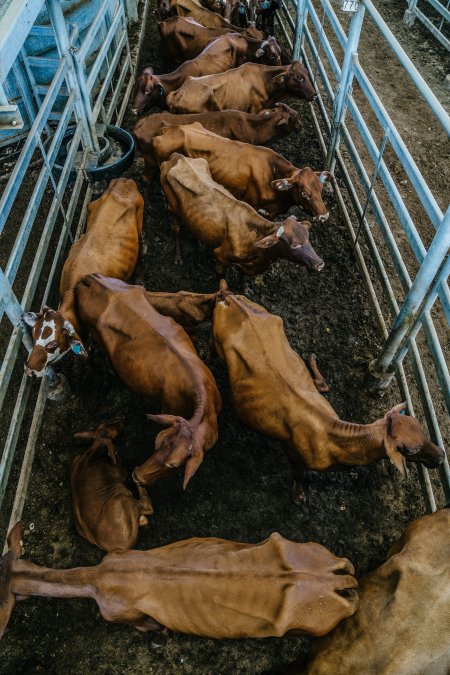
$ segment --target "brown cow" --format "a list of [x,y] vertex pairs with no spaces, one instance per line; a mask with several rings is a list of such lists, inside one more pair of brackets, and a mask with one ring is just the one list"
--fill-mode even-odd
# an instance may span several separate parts
[[304,265],[312,272],[320,272],[325,265],[318,256],[309,242],[310,222],[299,222],[293,216],[281,223],[275,223],[265,219],[246,203],[238,201],[221,185],[213,181],[206,159],[190,159],[175,152],[161,167],[161,184],[167,199],[172,225],[178,235],[181,222],[185,224],[196,238],[214,247],[218,270],[223,274],[232,263],[248,274],[253,275],[261,273],[267,269],[273,260],[283,258],[300,265]]
[[287,97],[304,99],[311,101],[315,99],[316,92],[308,77],[306,69],[299,61],[295,61],[291,64],[284,66],[269,66],[252,63],[245,63],[241,66],[222,73],[200,77],[188,77],[180,88],[167,96],[166,104],[170,111],[176,113],[195,113],[218,110],[233,109],[256,113],[273,102],[280,100]]
[[146,516],[153,513],[152,504],[144,488],[137,484],[139,500],[135,499],[124,484],[126,474],[118,456],[113,442],[120,432],[123,425],[117,422],[109,424],[103,421],[96,431],[75,433],[76,438],[93,440],[91,447],[74,458],[71,469],[71,495],[76,529],[78,534],[105,551],[121,551],[131,549],[137,541],[139,527],[149,524]]
[[195,0],[170,0],[171,13],[183,17],[189,17],[198,23],[208,28],[225,28],[230,29],[234,32],[248,35],[257,39],[264,39],[263,33],[258,30],[252,25],[245,29],[231,24],[218,14],[200,6]]
[[175,151],[192,158],[202,158],[207,159],[212,178],[222,185],[238,199],[245,201],[256,209],[267,212],[268,217],[272,218],[279,214],[288,212],[290,207],[296,205],[301,207],[317,221],[327,221],[329,213],[322,199],[323,185],[333,177],[328,171],[316,172],[309,167],[298,169],[287,160],[271,149],[226,139],[205,130],[199,123],[179,127],[163,128],[160,135],[154,138],[153,145],[154,153],[159,163],[168,159]]
[[234,405],[237,413],[244,423],[258,431],[283,442],[297,482],[297,499],[304,500],[304,494],[300,482],[306,470],[337,470],[352,466],[365,466],[388,456],[403,475],[407,474],[406,462],[421,462],[431,469],[444,462],[445,452],[429,440],[414,417],[403,415],[405,404],[397,405],[382,418],[370,424],[354,424],[342,421],[325,398],[318,391],[302,359],[290,346],[283,329],[283,320],[278,316],[272,315],[259,305],[240,295],[236,296],[226,291],[216,306],[213,323],[213,338],[216,351],[227,363]]
[[136,93],[132,109],[133,114],[141,114],[149,108],[155,105],[164,106],[168,95],[182,85],[187,76],[197,76],[222,72],[239,65],[245,61],[248,49],[248,43],[244,37],[235,33],[221,36],[211,41],[197,57],[184,63],[171,73],[160,75],[155,75],[152,67],[146,67],[136,81]]
[[204,453],[214,445],[218,438],[217,417],[221,407],[221,398],[212,374],[199,358],[191,341],[185,331],[173,319],[160,315],[150,303],[142,286],[131,286],[121,281],[95,274],[85,277],[75,290],[80,317],[96,341],[105,349],[114,368],[121,380],[132,390],[150,399],[164,414],[147,416],[153,421],[169,428],[156,436],[154,455],[134,471],[134,478],[142,485],[154,484],[159,478],[172,474],[185,465],[184,489],[203,460]]
[[327,637],[315,642],[306,671],[300,664],[290,667],[289,675],[304,673],[308,675],[370,675],[449,675],[450,667],[450,510],[448,507],[411,522],[403,535],[390,550],[386,561],[376,570],[362,577],[359,584],[360,608],[355,616],[345,621]]
[[148,551],[133,550],[106,555],[98,566],[61,570],[45,568],[20,559],[22,528],[18,522],[8,536],[9,552],[0,559],[0,638],[4,632],[17,600],[33,596],[93,598],[97,603],[104,620],[131,625],[142,632],[167,630],[216,639],[234,639],[307,634],[321,636],[333,629],[341,620],[353,614],[358,606],[357,585],[352,564],[346,558],[337,558],[320,544],[291,542],[276,532],[260,544],[245,544],[217,538],[193,538]]
[[112,181],[103,195],[97,200],[90,203],[88,209],[86,233],[72,245],[62,271],[60,282],[60,305],[57,311],[44,306],[39,314],[28,312],[23,315],[24,321],[32,327],[33,347],[25,367],[25,373],[31,376],[42,377],[48,364],[54,363],[70,350],[87,357],[82,341],[83,337],[81,324],[74,303],[74,288],[86,274],[97,272],[120,279],[129,279],[136,265],[139,251],[139,239],[142,229],[144,200],[138,190],[135,182],[130,179],[120,178]]
[[[188,18],[175,16],[159,24],[159,30],[165,54],[169,61],[177,64],[196,57],[201,53],[212,40],[222,35],[233,33],[229,28],[206,28],[200,24]],[[251,61],[266,62],[270,65],[281,65],[281,50],[275,38],[257,39],[246,36],[248,46],[246,60]]]
[[257,114],[245,113],[238,111],[230,110],[187,115],[177,115],[167,112],[155,113],[141,118],[137,123],[133,131],[138,147],[144,158],[145,165],[142,177],[145,182],[149,182],[154,179],[158,166],[153,149],[153,137],[159,134],[164,127],[172,126],[187,125],[197,122],[204,128],[221,136],[257,145],[264,145],[301,128],[301,122],[298,113],[285,103],[279,103],[272,109],[264,110]]

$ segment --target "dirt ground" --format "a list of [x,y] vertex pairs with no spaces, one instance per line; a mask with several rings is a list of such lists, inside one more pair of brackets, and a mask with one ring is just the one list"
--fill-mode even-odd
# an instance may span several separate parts
[[[310,474],[306,484],[307,504],[299,507],[290,500],[291,473],[281,445],[242,426],[232,409],[225,365],[209,355],[209,324],[200,329],[200,352],[216,377],[223,399],[223,412],[219,420],[219,440],[183,494],[180,478],[161,482],[150,491],[156,513],[139,538],[138,548],[147,549],[194,536],[215,536],[256,543],[275,531],[296,541],[319,541],[337,555],[347,556],[354,562],[358,576],[377,566],[409,521],[425,512],[415,469],[405,482],[388,462],[343,473]],[[150,636],[125,626],[105,623],[92,601],[34,598],[17,605],[0,648],[0,672],[5,675],[31,672],[178,675],[275,674],[309,646],[309,639],[216,641],[171,634],[165,647],[153,648]],[[329,222],[314,227],[311,241],[327,265],[320,275],[310,276],[305,270],[280,261],[265,274],[261,283],[250,281],[249,297],[283,318],[291,345],[303,355],[314,350],[331,389],[327,397],[343,419],[358,422],[371,422],[401,400],[395,385],[383,400],[367,397],[362,386],[366,363],[376,355],[381,345],[343,223],[331,194],[326,198],[331,212]],[[61,567],[97,564],[103,554],[78,536],[73,527],[68,483],[70,462],[77,448],[72,434],[96,426],[100,420],[125,416],[125,429],[117,445],[124,463],[130,471],[152,453],[157,426],[146,422],[145,413],[152,411],[148,403],[127,390],[107,367],[101,356],[93,356],[86,365],[69,355],[60,365],[71,385],[71,396],[63,403],[49,403],[37,447],[32,479],[23,519],[25,526],[25,558],[42,565]],[[211,250],[184,234],[182,241],[185,263],[180,267],[174,265],[174,247],[160,186],[153,183],[146,201],[144,224],[146,244],[134,277],[149,289],[211,291],[218,287]],[[296,164],[321,169],[320,151],[305,102],[293,102],[304,118],[303,131],[276,144],[275,149]],[[163,66],[155,22],[150,15],[141,62],[161,72]],[[227,275],[230,288],[241,293],[248,279],[234,269]],[[139,181],[141,163],[139,159],[127,174]],[[127,115],[123,125],[130,129],[135,121]]]

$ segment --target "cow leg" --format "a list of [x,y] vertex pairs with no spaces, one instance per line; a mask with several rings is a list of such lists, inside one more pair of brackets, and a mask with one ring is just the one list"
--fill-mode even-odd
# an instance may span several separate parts
[[293,472],[294,479],[292,489],[292,499],[296,504],[301,505],[306,502],[306,497],[303,486],[303,482],[305,475],[305,473],[303,469],[299,467],[297,463],[295,462],[288,456],[289,461]]
[[302,505],[306,503],[306,497],[302,483],[300,479],[294,478],[292,490],[292,497],[294,502],[299,505]]
[[219,274],[220,278],[224,278],[230,265],[230,247],[226,242],[222,242],[221,245],[214,249],[213,252],[216,258],[216,272]]
[[133,624],[136,629],[143,632],[148,632],[152,631],[160,634],[167,638],[168,634],[168,629],[158,622],[151,617],[147,617]]
[[181,265],[183,261],[182,258],[180,242],[180,232],[181,222],[179,218],[175,213],[169,212],[170,224],[175,236],[175,261],[174,261],[176,265]]
[[140,511],[139,526],[145,526],[149,523],[145,515],[153,515],[154,511],[150,498],[146,490],[143,486],[136,482],[136,487],[138,492],[139,498]]
[[329,387],[324,378],[320,372],[317,365],[317,356],[313,353],[309,355],[307,362],[309,368],[313,376],[313,381],[315,386],[319,393],[325,393],[329,391]]

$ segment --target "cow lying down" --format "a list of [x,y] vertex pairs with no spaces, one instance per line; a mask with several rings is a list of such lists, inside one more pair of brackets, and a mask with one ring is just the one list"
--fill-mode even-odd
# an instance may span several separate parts
[[359,582],[360,608],[355,616],[346,620],[327,637],[315,642],[306,670],[299,662],[289,668],[289,675],[342,675],[440,675],[447,675],[450,671],[450,511],[448,507],[411,522],[403,536],[391,547],[386,561],[377,569],[363,577]]
[[407,474],[406,462],[421,462],[429,468],[435,468],[444,461],[445,452],[429,440],[414,417],[405,415],[405,404],[397,405],[380,419],[370,424],[354,424],[341,420],[328,402],[318,391],[302,359],[291,347],[284,332],[282,319],[270,313],[261,306],[240,295],[234,295],[229,291],[224,291],[216,306],[213,321],[213,340],[217,352],[227,363],[234,406],[240,419],[253,429],[283,442],[294,473],[297,500],[305,500],[301,482],[305,470],[327,471],[353,466],[364,466],[386,457],[391,460],[403,475]]
[[46,366],[55,362],[71,350],[77,355],[88,356],[82,341],[84,336],[83,327],[74,304],[74,289],[85,275],[97,272],[119,279],[129,279],[137,263],[139,248],[139,238],[142,228],[144,200],[138,190],[135,182],[130,179],[120,178],[112,181],[102,196],[89,204],[88,209],[86,233],[72,245],[62,271],[60,282],[60,305],[57,311],[44,305],[40,313],[28,312],[23,315],[23,319],[32,328],[33,348],[24,367],[27,375],[40,377],[44,375]]
[[11,531],[8,540],[10,551],[0,559],[0,638],[4,631],[17,600],[32,596],[93,598],[97,603],[101,614],[107,621],[129,624],[141,631],[162,631],[167,628],[177,632],[217,639],[263,638],[273,636],[308,634],[319,636],[326,634],[342,620],[356,612],[358,601],[353,566],[348,560],[334,556],[320,544],[291,542],[275,532],[261,544],[244,544],[216,538],[193,538],[148,551],[134,550],[106,555],[98,566],[61,570],[45,568],[21,559],[21,526],[19,522]]
[[71,468],[71,494],[75,525],[78,534],[105,551],[117,551],[130,549],[135,545],[140,527],[148,524],[147,515],[153,514],[152,504],[144,488],[137,484],[139,499],[135,499],[124,484],[126,473],[120,461],[113,442],[121,432],[121,424],[117,422],[109,424],[103,421],[96,431],[76,433],[75,438],[92,440],[92,445],[74,458]]
[[266,145],[301,128],[301,123],[299,115],[293,108],[283,103],[277,103],[274,108],[265,110],[255,114],[232,110],[195,114],[177,115],[167,112],[155,113],[141,118],[137,123],[133,131],[139,149],[144,158],[144,169],[142,177],[145,182],[152,181],[155,177],[158,167],[153,148],[153,138],[159,134],[163,128],[168,127],[200,123],[204,129],[224,137],[255,145]]
[[139,484],[147,485],[155,483],[159,478],[170,475],[184,467],[184,488],[203,461],[204,453],[214,445],[218,438],[217,416],[221,408],[221,399],[213,375],[198,356],[190,339],[182,327],[172,319],[159,314],[149,301],[143,286],[131,286],[121,281],[95,274],[85,277],[76,288],[76,299],[80,317],[94,339],[107,353],[110,361],[118,376],[130,389],[147,398],[163,413],[148,416],[150,420],[167,427],[156,436],[154,454],[134,472],[134,478]]
[[202,77],[187,77],[182,86],[167,96],[167,106],[170,111],[176,113],[195,113],[231,109],[235,109],[255,113],[266,107],[275,101],[279,101],[287,97],[305,99],[311,102],[316,96],[316,92],[308,77],[307,70],[298,60],[289,65],[283,66],[269,66],[252,63],[245,63],[239,67],[218,74],[206,75]]
[[280,223],[275,223],[267,220],[246,203],[238,201],[224,187],[213,180],[206,159],[189,159],[175,152],[169,160],[161,165],[161,184],[167,199],[169,214],[173,228],[178,234],[182,222],[196,238],[214,247],[218,271],[225,272],[230,265],[234,264],[250,275],[259,274],[266,270],[274,260],[282,258],[307,267],[309,271],[317,272],[323,269],[324,263],[314,250],[309,241],[310,222],[298,222],[293,216]]

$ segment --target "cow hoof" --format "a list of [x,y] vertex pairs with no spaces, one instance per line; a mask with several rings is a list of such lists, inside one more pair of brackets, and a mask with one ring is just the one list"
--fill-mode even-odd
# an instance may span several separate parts
[[70,388],[68,384],[67,379],[62,373],[57,374],[55,384],[51,383],[47,394],[47,399],[56,402],[65,400],[70,392]]

